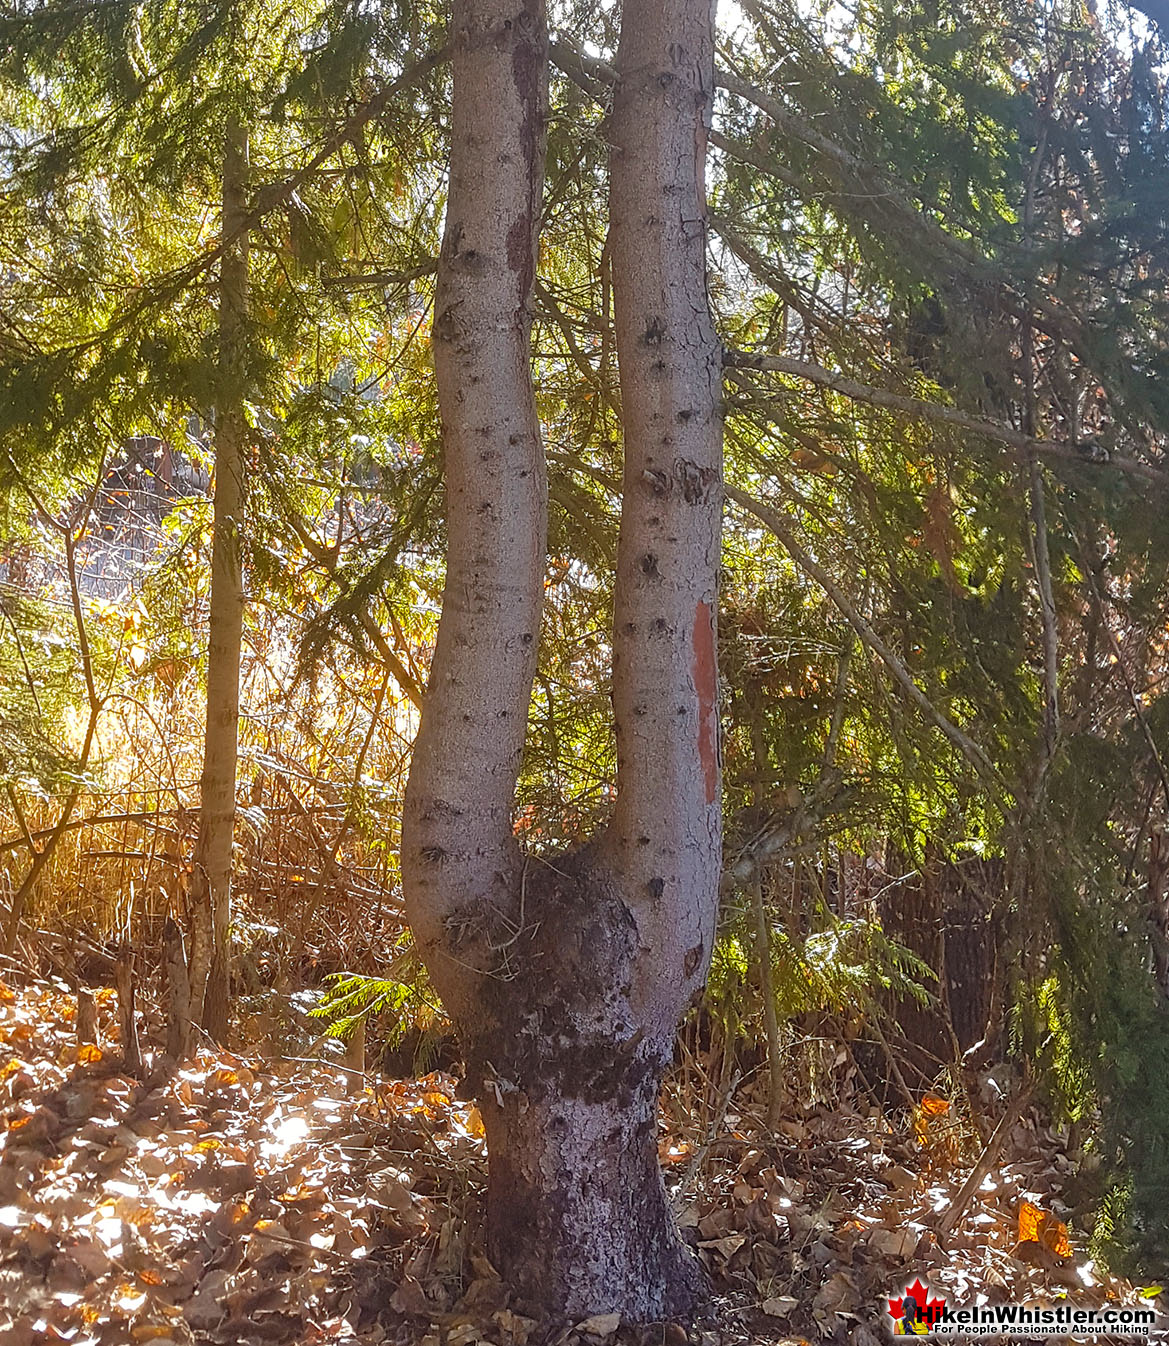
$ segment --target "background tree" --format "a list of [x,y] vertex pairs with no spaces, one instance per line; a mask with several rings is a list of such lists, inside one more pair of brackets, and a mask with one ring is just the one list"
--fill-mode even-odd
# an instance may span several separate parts
[[[430,262],[370,280],[366,245],[377,237],[380,264],[417,245],[414,233],[389,226],[369,184],[382,171],[409,210],[430,210],[428,192],[403,193],[394,154],[383,169],[371,170],[362,132],[386,106],[403,68],[387,70],[386,48],[398,52],[402,30],[304,8],[272,25],[244,5],[216,9],[161,4],[138,11],[60,14],[50,5],[8,17],[8,95],[26,133],[12,138],[4,199],[10,242],[25,230],[32,246],[8,274],[15,338],[3,351],[7,387],[23,391],[9,403],[7,488],[14,520],[37,499],[61,515],[100,485],[114,500],[128,445],[152,436],[168,467],[146,472],[167,498],[175,461],[198,492],[199,474],[217,461],[215,522],[197,499],[170,516],[176,547],[154,575],[124,572],[126,589],[156,581],[157,640],[170,660],[207,657],[197,641],[200,618],[212,613],[207,695],[211,734],[201,747],[208,804],[198,814],[201,835],[182,866],[192,873],[191,959],[198,1021],[208,969],[214,975],[208,1026],[221,1031],[229,1000],[226,966],[236,787],[235,750],[241,639],[257,644],[242,620],[241,581],[249,568],[260,576],[266,602],[291,579],[282,536],[291,525],[320,581],[294,600],[321,609],[348,593],[350,607],[335,617],[374,632],[399,681],[417,698],[417,682],[369,613],[388,590],[387,575],[357,586],[338,562],[347,515],[333,479],[382,470],[363,449],[362,423],[413,420],[397,399],[367,397],[419,324],[409,284]],[[207,540],[214,557],[212,580],[191,614],[174,612],[171,565]],[[397,471],[390,485],[409,500],[417,476],[425,500],[432,473]],[[102,551],[92,516],[77,540],[79,550]],[[356,103],[348,95],[371,66],[391,89],[365,84]],[[248,242],[261,299],[247,311]],[[280,463],[269,492],[254,474],[260,460]],[[387,455],[413,462],[403,446],[422,424],[400,434]],[[249,529],[242,526],[243,479],[252,474]],[[28,102],[19,80],[41,79],[42,94]],[[207,282],[218,274],[221,303],[207,305]],[[249,734],[247,775],[254,780],[257,745]],[[319,21],[317,40],[306,45],[300,35]],[[434,58],[406,78],[426,77]]]
[[248,137],[246,129],[234,116],[227,127],[224,152],[222,226],[224,252],[220,263],[219,304],[220,364],[214,426],[215,464],[206,708],[198,838],[193,858],[191,898],[194,907],[189,969],[191,1011],[214,1038],[225,1038],[229,1014],[230,975],[231,872],[236,806],[240,663],[244,615],[242,568],[247,493],[245,487],[247,447],[246,399],[248,278],[248,242],[246,212]]

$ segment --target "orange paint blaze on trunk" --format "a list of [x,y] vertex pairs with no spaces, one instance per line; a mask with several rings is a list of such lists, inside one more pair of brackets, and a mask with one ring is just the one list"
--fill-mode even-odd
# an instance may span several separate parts
[[698,726],[698,746],[705,784],[705,800],[708,805],[715,801],[718,784],[717,711],[717,673],[713,624],[710,605],[703,601],[697,603],[693,633],[693,676],[699,703]]

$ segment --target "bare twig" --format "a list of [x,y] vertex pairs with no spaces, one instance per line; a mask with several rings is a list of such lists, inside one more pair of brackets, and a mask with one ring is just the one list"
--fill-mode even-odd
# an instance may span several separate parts
[[[1088,467],[1105,467],[1164,486],[1169,482],[1169,475],[1149,465],[1129,457],[1117,455],[1096,459],[1070,445],[1032,437],[1003,422],[972,415],[958,408],[868,385],[814,363],[782,356],[766,355],[727,349],[724,353],[724,365],[731,370],[751,370],[785,374],[838,393],[849,399],[948,425],[1005,444],[1025,459],[1031,453]],[[741,381],[746,390],[757,394],[760,390],[749,382]]]
[[727,483],[725,487],[726,495],[766,525],[776,536],[799,567],[820,585],[863,642],[873,650],[886,666],[894,679],[932,725],[945,735],[971,764],[977,773],[998,795],[1006,793],[1005,783],[981,747],[936,708],[920,689],[903,663],[859,613],[836,582],[799,541],[794,530],[782,514],[741,489]]
[[[72,523],[64,527],[55,524],[64,536],[70,590],[84,680],[89,700],[89,715],[81,751],[77,765],[75,783],[66,798],[57,822],[39,852],[34,851],[34,858],[12,900],[5,935],[4,952],[11,954],[14,948],[24,910],[37,882],[65,832],[81,794],[83,777],[92,751],[99,719],[105,704],[105,698],[98,695],[94,677],[91,654],[82,606],[76,563],[76,541]],[[44,509],[34,497],[38,510]]]
[[996,1163],[1012,1126],[1021,1114],[1032,1094],[1034,1086],[1028,1083],[1016,1091],[985,1147],[982,1154],[955,1198],[941,1215],[934,1228],[939,1239],[944,1238],[960,1220],[987,1176]]

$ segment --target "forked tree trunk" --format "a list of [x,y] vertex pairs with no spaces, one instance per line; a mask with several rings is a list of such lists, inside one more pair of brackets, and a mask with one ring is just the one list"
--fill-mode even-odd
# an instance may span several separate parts
[[235,121],[228,127],[223,174],[223,233],[235,237],[222,256],[219,290],[220,361],[214,438],[215,473],[205,739],[200,789],[200,820],[191,878],[192,929],[190,967],[190,1004],[192,1017],[219,1041],[225,1036],[228,1021],[232,851],[235,821],[239,707],[239,677],[244,603],[241,536],[244,524],[246,423],[244,405],[248,272],[247,234],[239,231],[245,216],[248,149],[246,130]]
[[656,1101],[680,1016],[703,983],[713,941],[721,845],[715,614],[721,499],[719,354],[706,299],[703,180],[706,117],[713,87],[710,0],[625,0],[613,125],[612,241],[626,458],[615,611],[613,695],[618,747],[618,798],[610,827],[566,856],[524,855],[514,836],[511,814],[535,666],[545,567],[546,495],[543,455],[530,378],[530,319],[542,178],[547,67],[545,17],[540,0],[455,0],[453,129],[446,229],[439,265],[434,341],[447,484],[448,570],[438,639],[406,796],[402,860],[407,908],[420,951],[458,1027],[486,1126],[489,1152],[488,1239],[490,1255],[530,1310],[573,1319],[615,1310],[633,1322],[687,1315],[701,1294],[700,1275],[670,1216],[657,1158]]

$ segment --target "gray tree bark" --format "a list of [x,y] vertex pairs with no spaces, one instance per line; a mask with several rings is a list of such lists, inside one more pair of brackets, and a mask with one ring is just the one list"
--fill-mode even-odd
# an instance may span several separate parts
[[546,558],[546,475],[530,375],[530,307],[535,272],[546,116],[547,34],[541,0],[455,0],[453,125],[446,230],[439,263],[434,348],[445,457],[448,547],[443,613],[404,805],[402,863],[406,905],[420,952],[459,1030],[488,1135],[488,1252],[529,1310],[573,1319],[616,1310],[631,1322],[687,1315],[701,1296],[700,1275],[670,1216],[657,1157],[657,1099],[680,1016],[703,984],[714,935],[721,845],[715,609],[721,506],[720,355],[705,289],[704,158],[713,77],[711,0],[625,0],[612,125],[611,236],[626,459],[615,612],[613,697],[618,747],[618,794],[611,826],[567,855],[524,854],[514,836],[512,810],[535,668]]
[[205,739],[200,788],[201,810],[191,880],[192,928],[190,963],[190,1012],[216,1040],[223,1040],[228,1024],[232,853],[236,804],[239,704],[239,676],[244,606],[240,540],[244,525],[247,428],[244,406],[248,280],[248,239],[240,227],[246,216],[248,146],[246,130],[234,120],[227,131],[224,161],[222,227],[225,237],[237,236],[222,256],[219,286],[220,368],[214,435],[215,473]]

